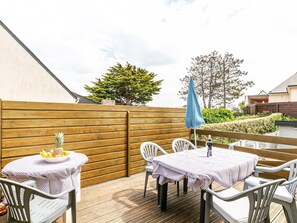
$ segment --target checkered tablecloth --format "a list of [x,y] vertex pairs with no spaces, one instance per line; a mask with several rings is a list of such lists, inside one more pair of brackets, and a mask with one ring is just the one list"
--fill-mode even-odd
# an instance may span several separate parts
[[81,170],[81,168],[88,160],[87,156],[83,154],[73,152],[67,160],[59,163],[48,163],[39,155],[35,155],[26,157],[13,161],[9,163],[3,168],[2,173],[10,179],[20,182],[28,180],[35,180],[39,189],[47,193],[54,194],[58,194],[62,192],[71,187],[75,187],[77,191],[79,186],[78,177],[77,177]]
[[183,180],[186,176],[188,179],[188,186],[192,188],[195,192],[199,189],[205,189],[209,187],[211,183],[215,181],[226,187],[230,187],[237,182],[244,179],[252,173],[258,161],[258,156],[248,153],[236,151],[230,151],[225,149],[213,148],[213,156],[210,158],[206,156],[207,152],[205,148],[203,149],[196,149],[185,152],[180,152],[163,155],[153,158],[153,177],[159,177],[159,183],[164,184],[170,182]]

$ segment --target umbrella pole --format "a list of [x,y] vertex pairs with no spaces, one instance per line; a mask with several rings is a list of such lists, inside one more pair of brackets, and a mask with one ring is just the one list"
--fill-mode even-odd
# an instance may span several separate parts
[[197,147],[196,136],[196,128],[194,128],[194,137],[195,143],[195,147]]

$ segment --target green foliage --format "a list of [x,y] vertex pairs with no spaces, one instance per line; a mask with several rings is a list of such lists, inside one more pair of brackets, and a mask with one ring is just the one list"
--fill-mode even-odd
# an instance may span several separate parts
[[128,63],[124,67],[120,63],[116,63],[118,64],[109,68],[107,73],[101,78],[97,78],[97,81],[93,82],[94,86],[85,85],[85,88],[90,94],[88,98],[95,101],[101,102],[102,99],[111,99],[116,101],[116,104],[127,105],[144,105],[148,102],[152,101],[152,96],[159,93],[161,88],[160,87],[163,80],[154,81],[156,74],[149,72],[145,69],[137,67]]
[[238,107],[236,107],[232,109],[233,111],[234,118],[235,117],[243,116],[244,114],[245,105],[244,107],[244,101],[240,101],[242,102],[239,102]]
[[236,117],[235,116],[235,120],[239,120],[250,119],[264,117],[271,115],[271,113],[260,113],[256,115],[243,115]]
[[64,142],[64,133],[60,132],[61,133],[55,133],[55,147],[57,148],[62,147],[62,146]]
[[282,120],[283,121],[292,121],[297,120],[297,118],[291,117],[292,116],[283,115]]
[[[275,121],[278,120],[282,120],[282,114],[280,113],[275,113],[265,117],[256,118],[252,119],[239,120],[232,122],[223,123],[209,124],[203,125],[198,129],[209,130],[227,132],[249,133],[254,134],[264,134],[274,132],[277,130],[277,126],[275,125]],[[214,137],[213,141],[220,143],[229,143],[233,141],[226,138],[224,138]],[[205,136],[199,139],[205,140]]]
[[250,119],[259,118],[259,116],[257,115],[243,115],[235,117],[235,120],[233,121],[237,120],[241,120]]
[[233,121],[234,117],[232,112],[229,110],[225,108],[216,108],[212,109],[208,108],[206,108],[202,110],[202,114],[204,118],[206,124],[214,123],[218,123],[225,122]]

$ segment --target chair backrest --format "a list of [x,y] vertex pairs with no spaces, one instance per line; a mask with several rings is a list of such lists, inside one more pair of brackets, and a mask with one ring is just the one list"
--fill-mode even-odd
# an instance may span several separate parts
[[292,181],[293,181],[293,182],[290,184],[286,185],[286,187],[290,194],[294,197],[295,197],[296,190],[297,186],[297,181],[295,180],[294,182],[293,180],[296,178],[297,178],[297,159],[291,161],[290,160],[287,164],[289,168],[289,172],[288,181]]
[[178,139],[173,140],[172,144],[172,148],[174,152],[178,152],[183,151],[186,149],[196,149],[195,145],[191,143],[191,142],[185,139],[181,138],[176,138]]
[[9,220],[13,222],[18,222],[29,223],[31,222],[30,213],[30,201],[32,197],[33,194],[35,194],[33,189],[28,186],[9,180],[1,178],[0,179],[0,185],[2,189],[2,191],[8,204],[9,212],[10,219]]
[[167,152],[158,145],[156,143],[150,142],[145,142],[141,144],[140,149],[142,157],[146,160],[148,164],[151,164],[153,158],[157,156],[158,151],[159,151],[164,154],[167,154]]
[[278,180],[270,181],[270,182],[251,188],[243,192],[245,194],[248,196],[250,205],[249,207],[249,211],[248,222],[253,223],[259,223],[264,221],[269,213],[269,208],[274,194],[278,186],[286,180],[284,179],[280,179]]

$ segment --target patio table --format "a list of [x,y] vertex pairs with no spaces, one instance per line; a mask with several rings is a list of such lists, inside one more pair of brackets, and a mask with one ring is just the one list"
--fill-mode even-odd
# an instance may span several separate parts
[[14,180],[19,182],[23,182],[27,180],[35,180],[38,188],[43,191],[47,193],[54,194],[58,194],[66,190],[71,187],[75,187],[77,192],[79,189],[79,183],[78,176],[80,173],[81,167],[87,162],[88,158],[83,154],[73,152],[67,160],[59,163],[48,163],[42,159],[40,155],[36,155],[24,157],[11,162],[6,165],[2,170],[2,174],[6,175],[9,179]]
[[235,183],[242,180],[251,175],[258,161],[258,156],[249,153],[217,148],[213,148],[213,157],[206,157],[207,152],[205,147],[202,149],[196,149],[185,152],[179,152],[158,156],[153,159],[153,177],[158,178],[158,201],[162,211],[166,211],[167,205],[167,191],[168,183],[185,179],[187,179],[187,186],[191,188],[194,191],[201,189],[200,222],[204,222],[204,215],[205,203],[203,196],[206,189],[215,181],[225,187],[230,187]]
[[[36,155],[24,157],[11,162],[6,165],[5,166],[2,171],[2,174],[6,175],[9,179],[14,180],[18,182],[23,182],[29,180],[35,180],[38,188],[43,191],[47,193],[54,194],[58,194],[70,188],[70,187],[74,187],[76,191],[76,201],[79,202],[80,200],[80,176],[81,168],[88,160],[87,156],[83,154],[73,152],[68,159],[62,162],[58,163],[48,163],[42,159],[40,155]],[[69,209],[64,216],[63,214],[63,223],[71,223],[71,212]],[[65,196],[64,199],[68,199]]]

